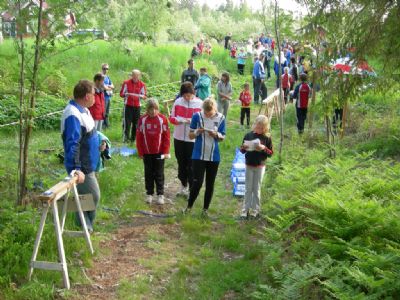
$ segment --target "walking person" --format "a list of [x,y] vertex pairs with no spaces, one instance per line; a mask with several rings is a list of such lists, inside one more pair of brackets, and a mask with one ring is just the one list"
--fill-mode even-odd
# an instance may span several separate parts
[[309,99],[311,94],[311,90],[310,86],[307,82],[307,74],[302,73],[300,76],[301,83],[298,85],[296,87],[293,94],[293,98],[296,99],[295,105],[296,105],[297,126],[299,134],[303,134],[304,130],[304,126],[307,116],[308,107]]
[[190,126],[191,119],[194,113],[201,111],[203,101],[195,96],[194,88],[191,82],[185,82],[181,85],[180,92],[180,97],[175,100],[169,119],[171,123],[175,126],[174,135],[174,144],[175,154],[178,164],[178,177],[181,183],[181,187],[180,194],[187,196],[192,183],[193,176],[192,171],[192,164],[191,159],[194,142],[194,138],[189,136]]
[[105,103],[103,87],[104,76],[100,73],[96,73],[94,77],[94,86],[95,90],[94,99],[94,103],[90,108],[89,106],[89,110],[95,123],[95,127],[97,131],[102,131],[102,127],[105,116]]
[[102,73],[104,77],[104,89],[105,109],[105,116],[103,124],[103,128],[107,128],[110,126],[109,119],[109,115],[111,103],[111,101],[113,94],[114,86],[109,76],[108,77],[109,65],[105,63],[103,64],[102,65]]
[[218,111],[223,114],[226,118],[230,103],[229,101],[232,99],[232,95],[233,91],[232,86],[230,82],[230,77],[229,73],[226,72],[222,73],[221,78],[217,85],[218,107]]
[[240,120],[241,128],[243,128],[245,116],[246,118],[247,127],[249,127],[250,123],[250,105],[252,97],[251,96],[249,83],[245,83],[243,87],[244,88],[240,95],[239,99],[241,103],[241,109]]
[[205,177],[206,188],[205,188],[203,209],[202,216],[208,217],[208,211],[213,195],[215,179],[217,175],[220,159],[219,142],[223,141],[225,137],[225,117],[217,111],[217,106],[214,100],[210,99],[206,99],[203,103],[202,107],[202,111],[193,115],[191,123],[189,136],[195,140],[192,157],[193,173],[193,185],[190,190],[187,208],[185,209],[185,213],[190,213],[191,209],[199,194]]
[[211,77],[207,74],[207,70],[205,67],[201,67],[203,68],[200,68],[200,76],[196,83],[194,87],[196,91],[196,96],[203,100],[207,99],[211,94]]
[[244,50],[244,48],[240,48],[240,51],[238,55],[237,56],[237,64],[238,72],[240,75],[244,75],[245,63],[246,63],[247,55]]
[[260,103],[259,97],[261,96],[261,101],[267,98],[267,89],[265,85],[265,73],[263,63],[264,55],[260,54],[256,59],[254,64],[252,77],[253,76],[254,99],[254,101],[255,105]]
[[263,115],[259,115],[255,120],[252,131],[248,133],[244,136],[242,145],[240,149],[242,153],[245,153],[246,166],[245,177],[245,195],[242,208],[241,215],[242,218],[248,218],[248,216],[256,217],[259,215],[261,207],[261,190],[262,182],[265,171],[265,162],[267,158],[272,156],[273,150],[272,141],[270,135],[269,121],[267,117]]
[[153,99],[149,99],[146,104],[146,111],[144,115],[140,117],[137,129],[137,143],[138,156],[143,159],[145,176],[146,202],[150,204],[152,203],[154,195],[154,184],[156,188],[157,203],[161,205],[165,203],[164,196],[164,161],[166,158],[170,158],[170,132],[167,118],[163,115],[159,113],[159,104],[157,100]]
[[[92,194],[96,208],[100,200],[100,189],[95,175],[95,171],[100,158],[100,151],[104,151],[105,147],[101,148],[99,142],[99,138],[95,127],[95,123],[88,109],[94,104],[94,97],[95,91],[93,83],[87,80],[81,80],[75,85],[73,93],[74,99],[70,101],[64,110],[61,121],[61,129],[64,151],[64,164],[68,174],[75,170],[75,174],[78,178],[77,185],[78,194]],[[94,211],[84,211],[85,222],[90,233],[93,232],[93,227],[96,214],[96,209]],[[76,217],[79,225],[81,225],[78,213],[77,212]]]
[[194,68],[194,60],[192,59],[187,60],[188,68],[182,72],[181,79],[181,83],[188,81],[192,83],[194,87],[199,78],[199,73]]
[[141,76],[141,71],[134,69],[132,72],[131,79],[124,81],[121,87],[120,94],[121,97],[124,98],[123,126],[124,142],[135,142],[136,136],[136,132],[138,121],[140,117],[141,102],[139,101],[142,99],[146,99],[146,85],[140,80]]

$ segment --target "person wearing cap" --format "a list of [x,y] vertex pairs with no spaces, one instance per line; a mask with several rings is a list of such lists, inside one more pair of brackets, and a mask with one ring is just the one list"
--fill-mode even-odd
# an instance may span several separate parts
[[123,118],[124,116],[123,124],[124,142],[134,142],[136,138],[136,132],[138,121],[140,117],[141,102],[139,101],[142,99],[146,99],[146,87],[145,83],[140,80],[141,76],[141,72],[135,68],[132,72],[131,79],[124,81],[121,87],[120,94],[121,97],[124,98],[124,107]]

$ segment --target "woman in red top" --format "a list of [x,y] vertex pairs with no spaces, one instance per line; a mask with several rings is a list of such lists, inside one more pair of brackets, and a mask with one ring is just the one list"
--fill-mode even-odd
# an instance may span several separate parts
[[170,132],[167,118],[163,115],[159,113],[159,105],[157,100],[153,99],[148,99],[146,106],[146,112],[139,120],[136,135],[137,139],[136,143],[139,157],[143,159],[145,175],[145,186],[147,195],[146,202],[150,204],[152,203],[154,191],[154,185],[156,186],[157,198],[157,204],[164,204],[164,159],[170,158]]
[[285,104],[287,103],[288,99],[289,92],[291,83],[291,76],[289,73],[289,68],[287,67],[284,68],[284,73],[282,76],[282,89],[284,93]]
[[251,93],[250,91],[250,87],[249,83],[245,83],[243,86],[244,89],[240,94],[239,100],[241,101],[241,109],[240,122],[242,129],[243,127],[244,120],[246,116],[246,119],[247,127],[249,127],[250,121],[250,103],[252,99]]
[[89,110],[95,122],[95,127],[97,131],[101,131],[102,130],[102,126],[105,116],[105,103],[103,86],[104,84],[104,75],[100,73],[97,73],[94,77],[95,92],[94,99],[94,103],[90,108],[89,106]]

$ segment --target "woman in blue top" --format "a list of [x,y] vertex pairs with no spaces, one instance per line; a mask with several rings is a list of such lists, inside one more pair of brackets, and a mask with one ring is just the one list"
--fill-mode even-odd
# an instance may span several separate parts
[[245,74],[244,73],[245,63],[247,58],[247,54],[244,52],[244,48],[241,48],[239,54],[237,56],[237,61],[238,73],[241,75]]
[[212,198],[215,180],[218,170],[220,159],[220,155],[218,143],[225,139],[225,116],[217,111],[217,105],[215,101],[209,98],[203,102],[203,110],[193,115],[190,126],[190,130],[189,137],[196,140],[195,141],[192,157],[193,183],[190,190],[187,209],[185,209],[185,213],[189,212],[198,196],[204,180],[204,174],[206,178],[206,187],[204,197],[203,216],[207,216],[207,212]]

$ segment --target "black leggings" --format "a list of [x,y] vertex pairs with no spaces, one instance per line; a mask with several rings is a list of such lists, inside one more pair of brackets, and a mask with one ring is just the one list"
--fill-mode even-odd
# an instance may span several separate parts
[[245,65],[243,64],[239,64],[237,65],[238,69],[238,73],[241,75],[245,74],[244,73],[244,71]]
[[145,186],[147,195],[154,195],[154,185],[156,185],[156,189],[157,195],[164,195],[164,159],[160,159],[161,155],[159,154],[145,154],[143,157],[145,176]]
[[200,160],[192,160],[193,174],[193,184],[190,190],[190,194],[188,202],[188,208],[192,208],[195,201],[198,196],[204,180],[204,175],[206,175],[206,187],[204,195],[204,204],[203,208],[206,210],[208,209],[213,195],[215,179],[218,171],[219,162],[206,161]]
[[130,141],[134,142],[136,138],[136,131],[138,123],[138,121],[140,117],[140,107],[134,107],[125,105],[124,112],[123,128],[124,130],[124,140],[126,141]]
[[192,162],[191,158],[193,150],[194,144],[193,142],[187,142],[175,139],[174,140],[175,155],[178,163],[178,177],[184,187],[190,186],[191,188],[193,177],[192,166]]
[[247,125],[249,126],[250,122],[250,107],[242,107],[241,109],[240,120],[240,124],[242,125],[244,124],[244,120],[246,116]]

